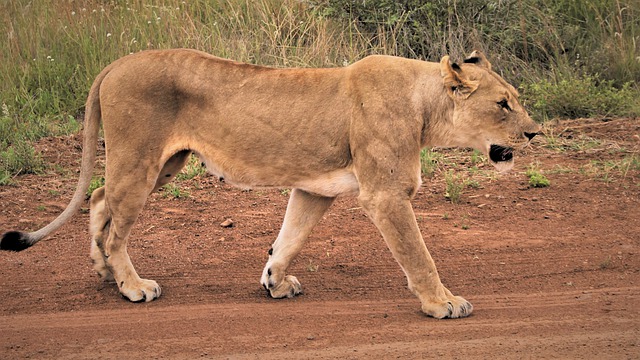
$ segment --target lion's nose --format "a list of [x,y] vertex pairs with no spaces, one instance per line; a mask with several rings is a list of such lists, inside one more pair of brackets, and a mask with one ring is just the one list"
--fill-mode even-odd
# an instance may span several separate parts
[[536,133],[532,133],[524,132],[525,138],[526,136],[529,140],[530,141],[537,135],[538,135],[537,131]]

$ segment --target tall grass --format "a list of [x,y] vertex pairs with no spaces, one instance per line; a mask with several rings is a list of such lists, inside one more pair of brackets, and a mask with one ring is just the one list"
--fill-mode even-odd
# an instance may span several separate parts
[[[419,0],[305,0],[204,0],[182,1],[170,0],[52,1],[13,0],[0,2],[0,155],[0,183],[18,173],[39,171],[39,167],[11,160],[34,151],[28,143],[40,137],[77,131],[90,85],[102,68],[121,56],[146,49],[185,47],[198,49],[220,56],[250,63],[282,67],[288,66],[313,67],[344,66],[372,53],[398,55],[436,61],[446,53],[459,60],[473,48],[486,51],[497,70],[524,90],[526,103],[541,117],[570,116],[558,102],[585,98],[573,94],[573,87],[583,88],[580,94],[592,94],[587,88],[605,89],[618,100],[635,103],[618,106],[601,97],[601,105],[592,108],[604,108],[607,115],[636,115],[640,112],[638,84],[640,77],[640,8],[635,0],[523,0],[488,2],[481,0],[436,0],[427,2]],[[38,163],[38,156],[34,152],[32,163]]]
[[381,0],[363,1],[341,0],[310,0],[314,8],[323,16],[334,18],[357,27],[388,48],[388,42],[395,44],[393,51],[402,56],[438,60],[444,54],[450,54],[454,59],[463,57],[473,48],[478,48],[492,55],[491,60],[508,80],[519,83],[541,74],[540,70],[564,70],[568,66],[591,74],[598,73],[606,79],[619,81],[619,86],[627,82],[640,80],[640,67],[638,43],[640,39],[640,3],[636,0],[521,0],[488,2],[484,0]]
[[[484,0],[383,0],[363,1],[341,0],[310,0],[314,7],[320,14],[356,28],[370,38],[374,44],[393,54],[436,61],[444,54],[450,54],[453,59],[462,59],[472,48],[480,49],[487,53],[496,70],[506,79],[523,90],[524,102],[531,106],[535,118],[541,120],[552,117],[597,116],[640,116],[640,2],[636,0],[523,0],[488,2]],[[545,96],[545,101],[537,101],[540,95]]]
[[353,61],[363,55],[356,50],[364,48],[362,40],[357,44],[343,36],[328,22],[312,15],[297,1],[262,0],[208,1],[116,1],[104,2],[86,1],[62,2],[17,0],[3,3],[1,9],[7,42],[0,50],[0,57],[9,60],[0,62],[1,101],[8,106],[10,112],[32,113],[38,116],[68,114],[75,115],[81,111],[91,83],[102,68],[120,56],[146,49],[185,47],[194,48],[241,61],[276,66],[332,66]]
[[109,63],[122,56],[143,50],[182,47],[199,49],[220,56],[251,63],[282,67],[287,66],[341,66],[352,62],[371,52],[378,52],[366,37],[343,31],[331,21],[316,16],[297,0],[161,1],[37,1],[18,0],[0,2],[0,36],[5,37],[0,43],[0,103],[2,110],[0,117],[0,156],[0,176],[0,180],[9,178],[8,174],[31,172],[25,166],[15,167],[15,161],[7,161],[9,148],[17,143],[32,141],[41,137],[78,130],[76,119],[81,117],[88,91],[95,76]]

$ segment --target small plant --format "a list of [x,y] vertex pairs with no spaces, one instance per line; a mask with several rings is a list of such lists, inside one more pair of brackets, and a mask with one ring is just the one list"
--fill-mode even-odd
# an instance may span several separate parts
[[91,181],[87,190],[86,195],[87,198],[91,197],[92,193],[97,189],[105,185],[105,181],[104,177],[100,176],[94,176]]
[[633,155],[628,155],[624,157],[621,161],[621,169],[623,173],[623,176],[625,179],[629,171],[640,171],[640,155],[636,154],[631,154]]
[[529,177],[529,185],[533,187],[541,188],[550,186],[550,182],[541,172],[537,164],[530,164],[526,172],[526,176]]
[[599,266],[600,268],[600,269],[604,270],[609,269],[613,267],[612,259],[610,255],[602,261]]
[[174,183],[169,183],[162,187],[163,191],[163,197],[171,197],[177,199],[182,198],[186,198],[190,196],[190,192],[189,191],[185,189],[181,189],[179,186]]
[[482,154],[482,153],[477,150],[473,150],[470,161],[471,161],[471,164],[475,166],[476,165],[482,163],[486,161],[486,159]]
[[425,148],[420,152],[421,168],[422,173],[425,177],[429,178],[433,177],[439,166],[443,161],[443,155],[433,151],[431,149]]
[[279,192],[284,196],[288,196],[291,192],[291,190],[289,189],[283,189]]
[[308,272],[317,272],[319,268],[319,265],[315,264],[312,263],[310,259],[309,262],[306,267]]
[[464,181],[464,185],[465,187],[469,187],[475,189],[480,189],[481,187],[480,183],[477,180],[473,179],[465,179]]
[[470,228],[470,226],[468,222],[468,215],[463,215],[461,219],[460,226],[462,230],[469,230]]
[[6,173],[19,175],[22,174],[37,174],[42,172],[45,168],[45,162],[36,152],[33,146],[26,141],[20,140],[6,150],[0,153],[0,178],[7,178]]
[[198,156],[192,154],[186,166],[180,173],[175,176],[178,181],[190,180],[196,177],[206,174],[206,168],[202,164]]
[[446,187],[444,196],[449,199],[453,203],[457,203],[463,190],[465,186],[465,182],[457,175],[451,170],[445,174],[445,179]]
[[12,183],[11,178],[11,173],[8,171],[4,169],[0,168],[0,186],[8,185]]

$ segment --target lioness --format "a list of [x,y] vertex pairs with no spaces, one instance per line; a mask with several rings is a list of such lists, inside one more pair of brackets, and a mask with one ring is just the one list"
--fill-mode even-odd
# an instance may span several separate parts
[[273,298],[292,297],[302,292],[298,279],[285,273],[311,231],[337,196],[355,195],[380,232],[407,277],[409,287],[421,301],[423,313],[438,318],[469,316],[472,305],[443,286],[433,261],[423,241],[410,202],[421,184],[419,151],[426,146],[451,146],[472,147],[484,152],[501,172],[513,166],[512,148],[529,141],[539,130],[518,101],[518,92],[493,71],[485,56],[476,50],[461,65],[451,63],[447,55],[438,64],[388,56],[370,56],[347,67],[322,69],[277,69],[232,62],[192,49],[146,51],[124,57],[104,68],[92,85],[86,105],[83,152],[80,176],[74,196],[65,211],[45,228],[29,233],[13,231],[3,234],[0,249],[20,251],[31,246],[60,227],[79,210],[92,176],[101,118],[106,146],[106,185],[94,191],[90,201],[91,254],[95,270],[104,278],[114,279],[122,295],[134,302],[155,300],[162,292],[157,282],[139,278],[127,253],[128,235],[149,194],[174,179],[192,152],[198,155],[210,172],[242,187],[293,187],[280,233],[273,244],[260,281]]

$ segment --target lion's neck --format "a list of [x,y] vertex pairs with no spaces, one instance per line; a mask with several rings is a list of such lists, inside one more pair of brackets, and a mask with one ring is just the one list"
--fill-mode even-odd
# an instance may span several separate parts
[[453,112],[454,106],[453,101],[442,88],[440,79],[434,79],[434,82],[439,86],[431,91],[425,91],[424,94],[430,94],[430,96],[423,98],[423,102],[424,106],[423,113],[424,124],[422,138],[422,147],[427,147],[440,146],[444,147],[457,146],[454,133],[455,133],[453,118]]

